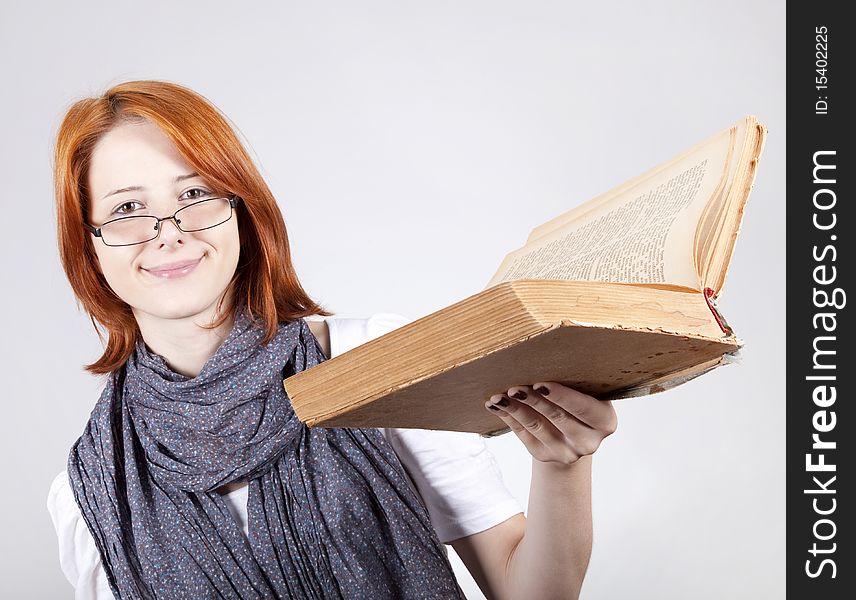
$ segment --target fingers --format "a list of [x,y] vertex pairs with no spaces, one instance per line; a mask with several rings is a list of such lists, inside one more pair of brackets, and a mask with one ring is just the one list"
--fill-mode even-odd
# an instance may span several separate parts
[[559,443],[562,435],[554,426],[544,423],[544,418],[531,408],[523,405],[519,402],[504,395],[493,395],[485,405],[510,428],[526,447],[530,454],[537,459],[544,461],[550,460],[550,447]]
[[[555,382],[539,382],[532,386],[533,391],[539,396],[558,406],[581,422],[601,432],[606,436],[614,433],[617,428],[617,417],[611,401],[605,400],[599,400],[589,395]],[[515,391],[515,387],[508,391]]]
[[581,457],[595,452],[604,438],[614,432],[617,426],[617,419],[611,402],[600,401],[588,395],[554,382],[537,383],[533,386],[516,386],[509,389],[509,394],[493,395],[485,406],[493,411],[522,441],[534,458],[546,462],[572,463]]

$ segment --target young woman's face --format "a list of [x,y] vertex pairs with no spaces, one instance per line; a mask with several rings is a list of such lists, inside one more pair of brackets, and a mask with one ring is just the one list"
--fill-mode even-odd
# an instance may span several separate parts
[[[213,228],[189,233],[181,232],[172,220],[160,222],[159,237],[137,245],[109,247],[99,238],[92,237],[100,269],[113,291],[132,308],[136,318],[178,319],[203,314],[213,316],[213,309],[228,285],[236,269],[240,250],[237,215],[234,210],[229,220]],[[102,136],[93,150],[88,177],[90,203],[89,222],[96,227],[118,217],[136,215],[170,216],[178,209],[205,198],[217,195],[183,158],[171,141],[158,127],[148,121],[121,123]],[[165,270],[167,266],[190,262],[190,268]]]

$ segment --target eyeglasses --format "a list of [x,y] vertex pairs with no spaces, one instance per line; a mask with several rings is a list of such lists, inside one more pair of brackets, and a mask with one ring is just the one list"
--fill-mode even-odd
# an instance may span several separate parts
[[233,211],[241,199],[236,196],[205,199],[181,208],[171,216],[162,218],[142,215],[122,217],[108,221],[97,227],[84,223],[84,227],[97,237],[100,237],[105,245],[113,247],[134,245],[150,241],[158,237],[161,230],[161,222],[172,219],[181,232],[194,232],[213,228],[226,222],[232,217]]

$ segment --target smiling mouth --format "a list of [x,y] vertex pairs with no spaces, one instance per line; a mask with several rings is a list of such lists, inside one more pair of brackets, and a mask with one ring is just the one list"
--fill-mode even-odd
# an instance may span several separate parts
[[164,265],[155,269],[141,269],[155,277],[163,279],[173,279],[182,277],[192,272],[201,261],[204,256],[192,261],[185,261]]

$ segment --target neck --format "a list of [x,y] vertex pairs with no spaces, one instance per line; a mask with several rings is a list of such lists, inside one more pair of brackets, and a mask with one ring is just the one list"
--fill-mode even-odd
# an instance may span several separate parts
[[[171,369],[190,378],[196,377],[226,338],[231,330],[234,320],[231,316],[217,328],[207,329],[203,327],[214,322],[221,313],[216,312],[216,302],[202,312],[191,315],[170,318],[158,316],[134,309],[134,313],[144,342],[152,352],[163,357]],[[224,310],[231,312],[229,302],[224,302]]]

